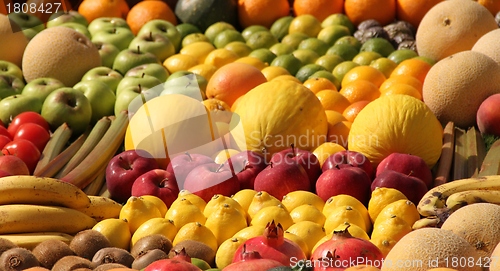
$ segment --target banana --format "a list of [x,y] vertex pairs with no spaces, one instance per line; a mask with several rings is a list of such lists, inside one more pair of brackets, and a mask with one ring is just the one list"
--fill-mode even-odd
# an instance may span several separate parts
[[438,225],[441,221],[440,220],[437,216],[433,216],[431,217],[425,217],[418,220],[412,225],[412,229],[414,230],[422,228],[434,227],[433,228],[438,227]]
[[88,197],[91,203],[88,207],[77,209],[81,212],[93,218],[97,221],[100,221],[109,218],[118,218],[121,210],[122,206],[121,204],[107,197],[89,195]]
[[35,232],[60,232],[68,234],[75,234],[80,231],[91,228],[97,223],[95,219],[77,210],[65,207],[55,206],[50,206],[26,204],[9,204],[7,205],[0,205],[0,234],[26,233]]
[[450,211],[454,211],[463,206],[474,203],[485,202],[496,204],[500,204],[500,190],[468,190],[466,191],[458,192],[451,195],[446,199],[446,206]]
[[431,189],[423,196],[417,206],[419,213],[423,216],[429,216],[436,215],[439,208],[446,208],[446,199],[453,194],[459,192],[470,190],[500,190],[500,175],[490,175],[492,176],[476,177],[457,180],[442,184]]
[[0,234],[0,239],[6,239],[11,241],[18,246],[31,250],[33,250],[37,245],[46,240],[60,240],[68,244],[70,243],[74,236],[65,233],[57,232],[37,232],[35,233],[27,233],[5,234]]
[[16,176],[8,176],[0,178],[0,204],[23,204],[46,205],[61,206],[75,209],[89,206],[91,202],[87,195],[80,189],[73,185],[54,178],[30,176],[28,175],[20,175]]

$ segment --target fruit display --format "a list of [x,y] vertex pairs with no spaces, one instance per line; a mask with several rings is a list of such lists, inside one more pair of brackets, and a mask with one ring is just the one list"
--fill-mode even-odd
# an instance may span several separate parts
[[500,5],[494,0],[125,0],[73,0],[5,1],[0,6],[0,270],[63,271],[187,270],[228,271],[262,271],[413,270],[417,271],[500,270],[500,216],[500,59],[497,39],[500,23]]

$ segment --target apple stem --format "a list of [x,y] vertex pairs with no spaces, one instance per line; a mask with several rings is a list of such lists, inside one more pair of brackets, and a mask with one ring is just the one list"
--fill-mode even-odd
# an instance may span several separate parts
[[164,186],[165,188],[165,183],[166,183],[170,180],[168,178],[164,178],[159,184],[159,186],[163,188]]
[[243,162],[244,168],[247,168],[249,166],[249,162],[248,159],[244,159]]
[[336,169],[340,169],[340,166],[337,164],[335,165]]
[[141,78],[145,78],[143,77],[147,74],[143,73],[142,73]]
[[408,175],[407,174],[408,177],[413,176],[414,172],[412,169]]
[[187,152],[184,153],[188,156],[188,157],[190,161],[193,161],[191,155]]
[[292,142],[290,145],[291,147],[293,156],[295,156],[296,155],[294,145]]
[[137,46],[137,53],[140,54],[140,46]]
[[224,164],[220,164],[220,165],[215,172],[218,173],[224,166]]
[[271,168],[273,168],[273,164],[275,163],[271,162],[269,164]]
[[115,28],[113,28],[112,33],[115,34],[117,29]]
[[142,92],[142,88],[141,84],[138,84],[139,92]]
[[152,31],[150,31],[149,36],[150,40],[153,40],[152,33]]

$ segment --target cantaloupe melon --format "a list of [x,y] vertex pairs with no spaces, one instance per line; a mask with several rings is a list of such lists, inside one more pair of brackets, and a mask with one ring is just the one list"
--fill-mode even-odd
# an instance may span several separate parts
[[500,243],[498,244],[497,244],[493,251],[491,255],[491,259],[496,261],[493,261],[489,262],[489,271],[500,271]]
[[28,43],[28,40],[19,27],[4,14],[0,14],[0,60],[3,60],[11,62],[15,64],[19,67],[21,67],[23,54],[26,47]]
[[500,28],[491,31],[483,35],[474,45],[471,50],[482,53],[490,57],[500,64]]

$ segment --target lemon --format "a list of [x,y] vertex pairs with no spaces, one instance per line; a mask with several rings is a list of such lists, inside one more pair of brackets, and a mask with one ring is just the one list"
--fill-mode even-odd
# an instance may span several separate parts
[[142,195],[141,197],[147,201],[149,201],[153,203],[158,209],[159,210],[162,217],[164,217],[168,209],[168,208],[164,201],[162,200],[158,197],[151,195]]
[[294,234],[300,237],[307,244],[308,250],[304,251],[306,256],[310,256],[313,248],[317,242],[327,235],[322,225],[309,221],[302,221],[297,223],[296,223],[289,227],[286,231],[287,232]]
[[408,200],[402,199],[391,203],[385,206],[379,214],[376,219],[374,224],[376,224],[378,220],[386,220],[394,215],[398,216],[404,220],[408,225],[412,226],[416,221],[420,219],[420,215],[414,203]]
[[237,250],[247,239],[239,237],[234,237],[236,238],[231,238],[224,241],[218,248],[216,252],[215,260],[216,266],[217,268],[222,270],[224,268],[228,265],[232,263],[235,253]]
[[285,231],[284,234],[284,238],[289,240],[291,241],[300,247],[300,248],[304,253],[306,256],[307,257],[311,256],[308,253],[309,249],[307,244],[303,238],[295,234]]
[[246,214],[249,207],[251,203],[253,198],[257,192],[258,191],[256,191],[252,189],[242,189],[230,197],[233,199],[237,202],[238,202],[245,212]]
[[[370,237],[367,232],[366,232],[360,227],[354,224],[350,224],[349,222],[344,222],[343,224],[334,229],[334,231],[344,231],[347,229],[350,234],[354,237],[361,238],[361,239],[370,240]],[[333,231],[332,233],[329,234],[333,234]]]
[[372,238],[371,237],[370,242],[377,246],[382,253],[385,258],[389,252],[394,246],[397,242],[397,241],[389,237],[385,236],[378,236],[380,237]]
[[326,219],[325,215],[319,210],[314,206],[310,204],[304,204],[306,205],[301,205],[295,208],[291,211],[290,212],[290,216],[291,216],[294,223],[297,223],[303,221],[309,221],[314,222],[318,224],[323,225]]
[[165,218],[173,221],[175,226],[179,229],[186,224],[192,222],[198,222],[204,225],[206,218],[201,210],[189,200],[185,199],[179,201],[176,205],[172,204],[171,208],[166,212]]
[[245,56],[236,60],[235,62],[240,63],[245,63],[253,66],[260,70],[264,69],[264,68],[269,66],[269,63],[264,62],[258,58],[257,57],[249,56]]
[[170,207],[171,209],[173,205],[174,206],[175,203],[182,200],[182,198],[188,199],[189,201],[195,205],[203,212],[206,205],[206,203],[202,198],[197,195],[190,192],[186,190],[181,190],[179,193],[178,197],[173,203]]
[[354,224],[362,228],[366,233],[367,231],[365,221],[363,217],[359,211],[348,205],[346,206],[341,206],[337,207],[329,213],[326,219],[324,226],[326,232],[331,232],[340,225],[341,225],[345,222],[349,222],[350,224]]
[[288,210],[292,210],[301,205],[310,204],[317,208],[319,210],[323,210],[325,202],[318,195],[314,193],[309,191],[298,190],[290,192],[284,196],[281,202]]
[[278,66],[269,66],[265,68],[261,70],[261,71],[268,81],[269,81],[279,76],[284,75],[290,75],[289,71],[286,69],[282,67]]
[[205,64],[210,64],[215,66],[218,68],[235,61],[240,57],[235,53],[225,48],[219,48],[210,52],[206,57],[204,61]]
[[276,206],[282,203],[279,200],[265,191],[258,191],[254,196],[248,208],[247,213],[247,219],[250,223],[251,220],[257,212],[261,209],[265,207],[272,206]]
[[249,239],[255,237],[263,235],[265,228],[265,226],[259,225],[252,225],[245,228],[244,228],[233,235],[232,238],[238,237],[241,238]]
[[297,32],[302,33],[303,33],[310,37],[316,37],[322,29],[321,24],[321,23],[317,18],[312,15],[308,14],[305,14],[294,17],[290,23],[288,31],[289,34]]
[[189,55],[194,57],[197,59],[198,63],[202,63],[206,60],[205,59],[209,53],[216,49],[214,45],[213,46],[210,42],[204,41],[197,41],[183,47],[179,52],[180,54],[185,55]]
[[225,204],[229,204],[232,208],[233,207],[239,211],[246,217],[246,212],[238,202],[232,198],[220,194],[216,194],[208,201],[205,208],[203,213],[205,217],[207,217],[218,209],[221,205]]
[[214,74],[217,69],[218,68],[212,65],[203,63],[194,66],[188,69],[188,71],[194,73],[194,74],[198,74],[202,76],[208,80],[210,80],[211,76]]
[[342,151],[345,151],[345,149],[342,145],[332,142],[325,142],[320,145],[313,150],[313,154],[317,157],[321,167],[323,165],[327,158],[335,153]]
[[175,54],[167,58],[163,63],[163,64],[167,69],[170,74],[174,73],[174,72],[187,70],[192,67],[196,65],[200,64],[198,60],[195,56],[184,54],[182,54],[178,53],[180,54]]
[[133,247],[136,242],[143,237],[148,236],[154,234],[161,234],[168,238],[169,240],[173,240],[176,235],[178,230],[174,224],[173,221],[165,218],[152,218],[143,223],[134,233],[131,238],[130,247]]
[[111,246],[121,248],[128,251],[131,239],[131,235],[127,221],[123,219],[115,218],[109,218],[100,221],[96,224],[94,226],[92,229],[97,231],[104,235],[110,242]]
[[330,197],[326,202],[323,210],[323,214],[327,217],[329,216],[330,212],[339,206],[350,206],[355,209],[360,213],[364,220],[365,224],[364,228],[366,232],[370,231],[372,227],[372,222],[369,216],[367,208],[356,198],[352,196],[344,194],[334,196]]
[[412,231],[411,225],[408,225],[404,219],[397,215],[393,215],[385,219],[377,219],[372,231],[371,238],[379,238],[380,236],[389,237],[395,240],[395,241],[399,241],[402,237]]
[[288,229],[294,222],[289,213],[283,205],[279,204],[280,205],[265,207],[258,211],[254,216],[251,221],[250,225],[258,225],[265,226],[269,223],[273,221],[273,219],[276,224],[280,223],[284,230]]
[[211,230],[217,239],[217,243],[218,245],[222,244],[225,240],[230,238],[236,233],[247,226],[247,222],[244,214],[243,214],[237,209],[235,207],[225,203],[218,208],[207,217],[205,225]]
[[193,240],[201,242],[213,249],[213,251],[217,251],[218,246],[217,244],[217,240],[215,236],[210,229],[203,225],[198,222],[190,222],[181,227],[178,231],[173,240],[173,244],[174,246],[180,242],[186,240]]
[[127,201],[122,207],[119,215],[119,219],[127,219],[130,231],[132,236],[139,226],[148,220],[152,218],[162,218],[161,214],[157,207],[151,202],[144,199],[140,197],[131,196]]
[[368,203],[368,213],[372,222],[375,222],[376,218],[385,206],[395,201],[403,199],[408,199],[403,193],[396,189],[392,188],[381,187],[377,187],[376,189],[372,191],[370,199]]

